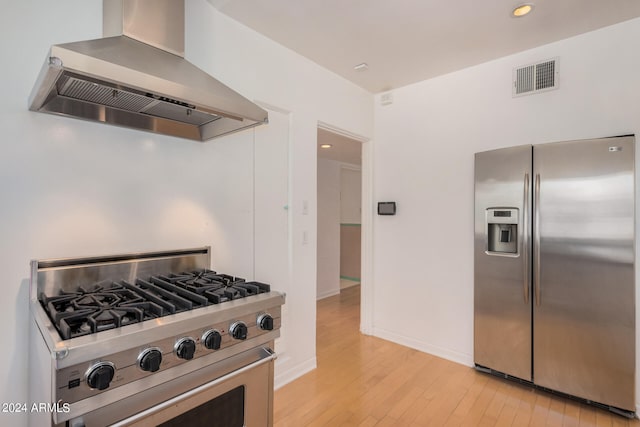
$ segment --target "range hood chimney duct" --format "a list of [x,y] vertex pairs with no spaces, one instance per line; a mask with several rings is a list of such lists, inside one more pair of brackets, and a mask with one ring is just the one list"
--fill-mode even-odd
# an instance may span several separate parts
[[29,99],[29,110],[78,118],[200,141],[207,140],[268,122],[267,112],[184,59],[184,0],[103,0],[103,26],[104,38],[56,45],[52,46]]

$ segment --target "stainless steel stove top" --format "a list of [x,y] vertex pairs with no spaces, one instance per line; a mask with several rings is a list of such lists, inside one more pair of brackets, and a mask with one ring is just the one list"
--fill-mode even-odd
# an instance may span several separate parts
[[70,412],[54,414],[54,421],[58,423],[132,395],[140,391],[224,360],[233,356],[273,342],[279,335],[284,294],[271,290],[269,285],[210,270],[210,249],[206,247],[186,250],[87,258],[32,261],[31,306],[33,317],[43,339],[42,349],[48,353],[51,364],[51,401],[70,404]]

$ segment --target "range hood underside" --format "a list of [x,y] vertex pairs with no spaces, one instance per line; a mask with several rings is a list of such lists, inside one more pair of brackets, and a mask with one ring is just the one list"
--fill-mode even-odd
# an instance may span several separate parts
[[[31,110],[94,121],[200,141],[204,141],[268,122],[268,115],[265,111],[179,57],[123,36],[54,46],[44,64],[28,105]],[[227,109],[221,110],[208,105],[225,105]]]
[[[106,86],[104,82],[94,83],[87,78],[81,79],[72,73],[63,72],[56,84],[53,85],[43,104],[37,111],[93,121],[163,134],[200,141],[206,140],[261,124],[260,122],[225,117],[197,110],[190,106],[159,100],[147,95],[139,94],[133,89],[123,87],[113,88]],[[77,86],[86,87],[90,85],[94,87],[95,91],[83,91]],[[108,97],[112,98],[113,105],[108,105],[103,101],[109,101]],[[100,103],[97,98],[102,98]]]
[[[149,96],[137,94],[133,89],[120,87],[116,89],[101,83],[93,83],[87,79],[80,79],[72,73],[63,73],[47,97],[46,101],[38,111],[143,130],[201,141],[238,130],[238,124],[242,128],[260,124],[256,122],[243,123],[239,120],[227,118],[223,120],[222,116],[201,112],[191,107],[155,99]],[[82,90],[92,86],[94,91]],[[109,105],[110,100],[113,105]]]

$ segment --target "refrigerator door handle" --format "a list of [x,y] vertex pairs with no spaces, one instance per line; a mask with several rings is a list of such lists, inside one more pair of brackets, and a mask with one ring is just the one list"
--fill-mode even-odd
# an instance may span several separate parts
[[529,303],[530,275],[530,271],[528,251],[529,241],[528,221],[529,203],[529,174],[525,172],[524,181],[524,193],[523,210],[521,230],[522,230],[522,253],[523,259],[524,291],[524,299],[525,303]]
[[540,275],[540,232],[539,228],[540,220],[540,211],[539,207],[540,193],[540,174],[536,174],[535,178],[534,193],[534,215],[535,221],[533,230],[534,230],[533,234],[534,240],[533,244],[534,248],[534,288],[536,305],[538,306],[541,304]]

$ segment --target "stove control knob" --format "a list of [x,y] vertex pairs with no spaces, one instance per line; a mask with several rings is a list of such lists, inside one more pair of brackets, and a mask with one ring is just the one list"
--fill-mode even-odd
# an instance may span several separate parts
[[196,344],[194,339],[189,337],[184,337],[186,338],[182,338],[175,343],[174,349],[178,358],[187,360],[191,360],[193,358],[196,348]]
[[244,340],[247,338],[247,334],[248,330],[247,325],[243,322],[241,321],[237,321],[230,326],[229,331],[234,339],[239,340]]
[[257,319],[257,323],[258,327],[262,330],[266,330],[270,331],[273,330],[274,326],[274,321],[273,317],[269,314],[261,314]]
[[99,362],[94,365],[87,371],[86,376],[87,383],[91,389],[103,390],[109,387],[110,383],[115,375],[115,369],[114,365],[110,362]]
[[221,346],[221,342],[222,338],[220,332],[216,330],[208,330],[202,335],[201,340],[206,349],[213,350],[218,350]]
[[160,349],[156,347],[148,348],[142,351],[138,357],[138,364],[140,368],[144,371],[151,372],[155,372],[159,370],[161,364],[162,358],[162,353]]

